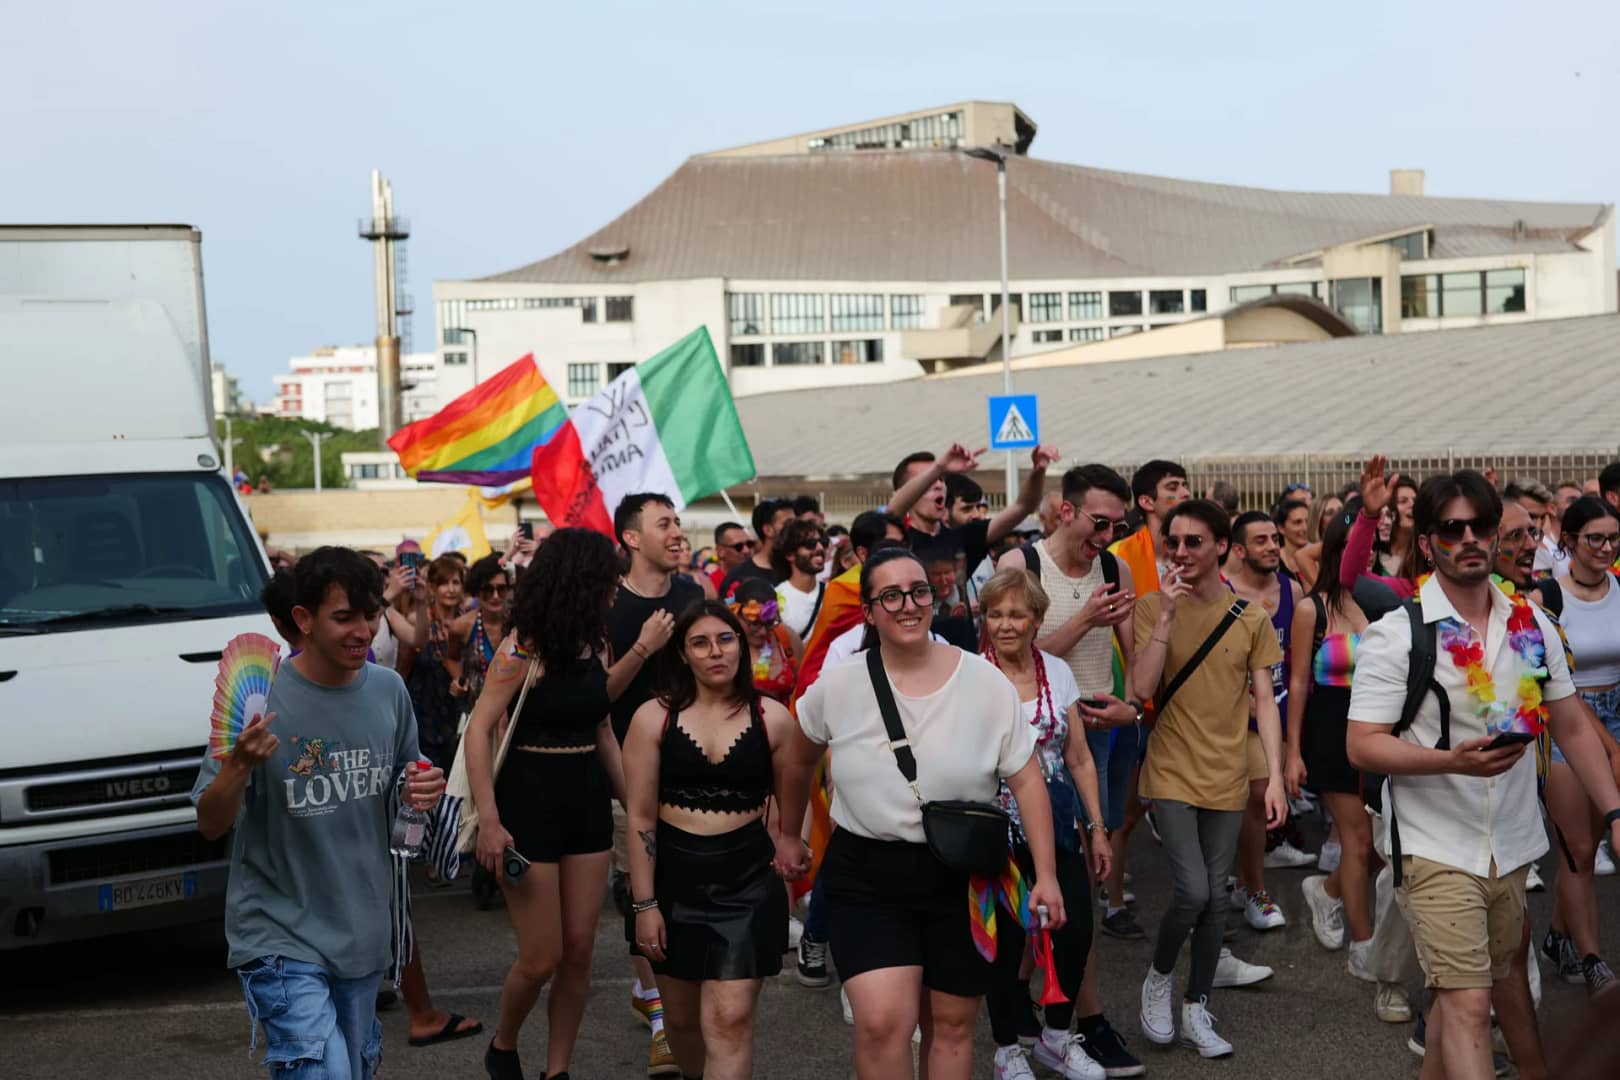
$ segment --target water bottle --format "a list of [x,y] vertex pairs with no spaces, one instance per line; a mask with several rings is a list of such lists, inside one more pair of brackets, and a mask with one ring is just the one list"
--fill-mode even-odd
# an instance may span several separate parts
[[[418,858],[422,855],[425,844],[428,817],[426,812],[416,808],[409,803],[402,788],[400,803],[390,834],[390,850],[392,854],[412,859]],[[430,767],[432,762],[422,760],[406,764],[407,782],[411,774],[421,768]]]

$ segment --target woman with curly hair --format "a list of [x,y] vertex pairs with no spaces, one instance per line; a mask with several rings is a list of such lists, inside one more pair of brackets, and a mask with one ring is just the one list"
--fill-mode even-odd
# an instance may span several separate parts
[[[608,875],[612,837],[611,798],[625,798],[620,750],[609,723],[607,617],[618,583],[618,564],[611,542],[595,531],[560,529],[542,547],[520,581],[509,635],[499,644],[464,740],[469,784],[479,817],[476,854],[483,868],[498,875],[519,949],[502,989],[497,1028],[484,1060],[492,1080],[522,1080],[516,1045],[520,1029],[547,982],[557,976],[549,997],[550,1038],[544,1075],[565,1078],[587,1000],[596,926]],[[493,776],[493,741],[514,700],[522,696],[522,706],[511,719],[510,751],[498,779]]]

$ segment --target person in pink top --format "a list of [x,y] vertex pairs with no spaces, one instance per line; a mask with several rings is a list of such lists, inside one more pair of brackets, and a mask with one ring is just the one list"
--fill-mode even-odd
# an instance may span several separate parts
[[1365,465],[1360,480],[1362,508],[1350,530],[1339,571],[1341,584],[1346,589],[1352,589],[1359,577],[1369,577],[1389,587],[1403,600],[1416,594],[1415,580],[1430,568],[1426,559],[1418,549],[1414,548],[1413,566],[1402,566],[1402,576],[1396,577],[1370,573],[1380,514],[1388,504],[1401,479],[1399,474],[1384,475],[1388,462],[1384,455],[1373,455]]

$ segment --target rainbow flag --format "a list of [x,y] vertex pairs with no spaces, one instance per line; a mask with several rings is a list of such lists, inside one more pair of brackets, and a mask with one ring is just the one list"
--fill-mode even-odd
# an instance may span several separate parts
[[388,440],[405,471],[416,480],[496,487],[529,477],[535,448],[545,444],[567,420],[567,411],[543,376],[532,354],[528,354],[464,393],[434,415],[404,427]]

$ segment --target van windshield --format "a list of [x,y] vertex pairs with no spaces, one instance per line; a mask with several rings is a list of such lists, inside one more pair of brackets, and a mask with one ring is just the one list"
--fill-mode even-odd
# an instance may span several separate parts
[[198,473],[70,477],[0,480],[0,635],[60,632],[100,625],[123,625],[252,613],[261,610],[258,597],[267,575],[263,559],[228,486],[218,475]]

